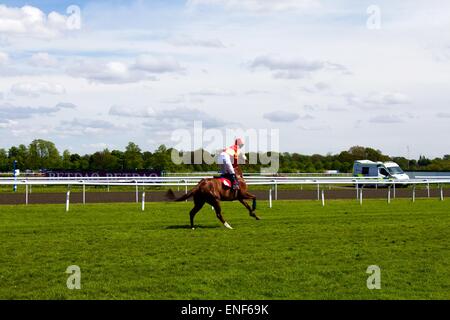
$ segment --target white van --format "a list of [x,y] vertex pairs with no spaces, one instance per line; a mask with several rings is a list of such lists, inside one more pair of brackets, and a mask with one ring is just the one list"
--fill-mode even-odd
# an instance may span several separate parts
[[388,179],[401,180],[408,180],[409,176],[403,172],[403,171],[396,162],[375,162],[368,160],[358,160],[354,162],[353,172],[353,176],[363,177]]

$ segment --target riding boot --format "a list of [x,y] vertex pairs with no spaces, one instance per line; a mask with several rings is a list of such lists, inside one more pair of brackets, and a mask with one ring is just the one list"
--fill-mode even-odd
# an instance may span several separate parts
[[240,189],[239,184],[239,182],[235,174],[231,174],[232,186],[233,186],[232,189],[234,190],[238,190]]

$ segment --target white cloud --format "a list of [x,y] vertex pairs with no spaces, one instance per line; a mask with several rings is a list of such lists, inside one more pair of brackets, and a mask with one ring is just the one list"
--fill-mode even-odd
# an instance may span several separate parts
[[0,129],[10,129],[16,126],[19,123],[16,121],[10,120],[6,120],[0,119]]
[[29,63],[33,66],[37,67],[50,68],[58,66],[58,60],[54,57],[45,52],[40,52],[32,55],[29,61]]
[[252,70],[263,69],[271,70],[273,78],[284,79],[300,79],[306,77],[315,72],[322,70],[329,70],[338,71],[347,74],[349,73],[346,67],[339,64],[322,61],[308,61],[302,58],[282,58],[271,56],[259,56],[250,63],[250,67]]
[[328,92],[331,88],[332,87],[328,84],[324,82],[318,82],[311,86],[304,86],[299,89],[304,92],[313,94],[318,93]]
[[318,125],[314,126],[314,125],[312,126],[299,126],[298,128],[303,131],[317,131],[326,132],[331,130],[331,127],[327,125]]
[[47,15],[38,8],[26,5],[20,8],[14,7],[8,7],[4,5],[0,5],[0,34],[15,36],[22,36],[36,38],[43,38],[45,39],[54,38],[62,34],[69,29],[67,21],[68,17],[60,14],[56,12],[52,12]]
[[343,107],[337,106],[328,106],[327,109],[327,111],[334,112],[347,112],[348,110],[348,109]]
[[109,111],[109,115],[117,116],[122,117],[135,117],[139,118],[146,117],[150,117],[154,115],[155,113],[153,109],[149,107],[150,108],[135,108],[123,106],[115,105],[111,107]]
[[5,65],[9,60],[9,55],[7,53],[1,52],[0,53],[0,66]]
[[131,63],[119,61],[115,61],[105,62],[86,59],[78,61],[75,66],[70,67],[67,71],[71,76],[84,78],[90,81],[107,84],[118,84],[131,83],[143,81],[157,81],[156,75],[167,73],[179,73],[184,70],[177,61],[170,57],[155,57],[148,55],[142,55],[137,57],[135,61]]
[[316,8],[320,6],[320,2],[317,0],[187,0],[187,6],[193,8],[191,7],[210,5],[216,5],[221,6],[229,10],[246,10],[254,12],[279,11],[296,10],[303,10],[312,8]]
[[60,133],[67,135],[71,135],[76,136],[83,135],[100,134],[109,132],[113,132],[117,130],[124,130],[126,127],[126,125],[119,125],[112,122],[107,121],[98,119],[82,119],[76,118],[70,121],[62,121],[60,125],[57,129]]
[[300,116],[299,115],[295,113],[278,110],[279,111],[276,111],[264,114],[263,117],[264,118],[272,122],[293,122],[300,118]]
[[26,119],[30,118],[34,116],[47,116],[52,115],[62,110],[62,109],[73,108],[73,107],[66,103],[60,103],[53,107],[30,107],[16,106],[9,104],[0,105],[0,118],[12,120],[10,119]]
[[97,150],[103,150],[109,148],[113,148],[113,146],[106,144],[108,143],[103,143],[101,142],[99,143],[85,144],[81,145],[85,148],[87,148]]
[[75,104],[71,103],[63,102],[58,103],[55,107],[55,108],[62,109],[75,109],[78,107]]
[[216,39],[195,39],[185,36],[183,37],[178,37],[168,41],[172,44],[176,46],[185,47],[195,47],[214,48],[225,48],[225,46],[220,40]]
[[137,58],[133,68],[140,71],[145,71],[151,73],[167,73],[180,72],[184,70],[180,65],[174,58],[170,57],[157,57],[149,55],[141,55],[137,57]]
[[63,85],[44,82],[37,82],[35,83],[18,83],[14,84],[11,88],[11,93],[17,96],[38,97],[42,94],[59,95],[65,94],[66,91]]
[[96,82],[108,84],[120,84],[140,81],[145,79],[145,75],[133,72],[130,70],[128,65],[122,62],[112,62],[100,63],[93,61],[82,61],[74,66],[69,68],[68,72],[71,76],[84,78],[92,82]]
[[393,93],[379,93],[373,94],[368,97],[365,102],[372,104],[394,105],[402,104],[406,104],[410,102],[410,99],[404,94],[395,92]]
[[312,120],[316,118],[314,117],[313,116],[309,114],[305,114],[305,115],[299,117],[300,120]]
[[396,92],[374,92],[376,93],[371,93],[365,97],[357,96],[353,94],[345,94],[344,96],[346,99],[348,104],[362,108],[371,108],[375,106],[380,107],[384,107],[394,105],[400,105],[409,104],[411,101],[409,97],[405,94]]
[[393,124],[400,123],[404,122],[404,119],[402,117],[395,115],[382,115],[374,117],[373,117],[368,121],[372,123],[383,124]]
[[207,113],[201,110],[193,108],[182,107],[178,107],[173,109],[167,109],[156,112],[151,116],[147,118],[151,121],[143,122],[148,127],[153,127],[155,126],[161,129],[166,130],[164,129],[171,130],[176,129],[187,125],[192,126],[195,121],[201,121],[204,128],[217,128],[232,124],[231,122],[222,120]]
[[190,95],[195,96],[231,96],[235,95],[235,93],[231,91],[215,88],[211,88],[209,89],[203,89],[196,91],[190,93]]
[[437,112],[436,117],[441,118],[450,118],[450,113],[446,112],[448,113],[441,112],[439,113],[438,114]]

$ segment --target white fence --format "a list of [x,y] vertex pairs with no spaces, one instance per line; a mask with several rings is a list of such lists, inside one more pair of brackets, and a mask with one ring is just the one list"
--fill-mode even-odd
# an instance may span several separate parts
[[[415,202],[416,185],[425,185],[430,198],[430,188],[433,186],[440,188],[440,199],[444,200],[443,185],[450,184],[450,178],[430,177],[426,179],[393,180],[385,179],[358,177],[272,177],[253,176],[245,178],[248,185],[265,185],[270,187],[269,196],[270,208],[272,205],[272,190],[274,193],[274,200],[278,200],[278,185],[296,185],[300,186],[309,185],[314,185],[317,189],[317,200],[322,200],[322,204],[325,205],[324,190],[320,187],[335,185],[350,185],[354,187],[356,198],[362,203],[364,186],[381,186],[388,187],[388,201],[390,204],[391,196],[391,188],[395,199],[396,191],[396,187],[408,185],[413,186],[412,191],[412,198]],[[11,177],[5,178],[0,178],[0,186],[25,186],[25,201],[28,205],[28,197],[32,186],[40,185],[51,186],[68,186],[69,191],[71,186],[78,186],[82,187],[83,197],[83,203],[86,203],[86,186],[126,186],[135,187],[136,197],[136,202],[139,202],[139,188],[152,187],[183,187],[187,193],[188,187],[197,185],[201,178],[210,178],[211,176],[200,177],[184,176],[182,177],[134,177],[130,178],[118,177],[85,177],[81,179],[57,177],[53,178],[41,177],[19,178],[15,179]],[[70,191],[67,196],[69,199]]]

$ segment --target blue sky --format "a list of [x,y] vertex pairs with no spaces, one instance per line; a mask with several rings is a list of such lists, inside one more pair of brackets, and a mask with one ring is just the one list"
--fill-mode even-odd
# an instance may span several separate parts
[[[3,1],[0,9],[0,148],[6,148],[38,138],[53,140],[59,148],[81,153],[93,152],[105,148],[122,150],[129,141],[135,141],[145,150],[152,150],[162,143],[186,149],[194,148],[194,141],[181,143],[173,138],[179,130],[193,133],[194,121],[202,121],[207,137],[214,129],[225,137],[228,129],[260,132],[279,130],[280,150],[309,154],[341,151],[355,145],[372,146],[389,154],[416,157],[422,154],[432,157],[450,153],[450,142],[445,139],[437,144],[436,139],[450,135],[450,98],[448,87],[450,80],[450,38],[449,3],[445,1],[377,1],[374,14],[373,1],[283,0],[276,1],[254,0],[180,0],[176,1]],[[81,21],[80,28],[73,28],[73,18],[66,10],[69,5],[79,5]],[[229,137],[203,144],[211,149],[219,148],[233,140]]]
[[[42,11],[46,12],[57,11],[64,14],[68,6],[75,4],[83,8],[85,4],[91,1],[77,1],[55,0],[33,0],[19,1],[5,0],[1,3],[10,7],[21,7],[25,5],[28,5],[40,8]],[[113,2],[115,1],[110,1]]]

